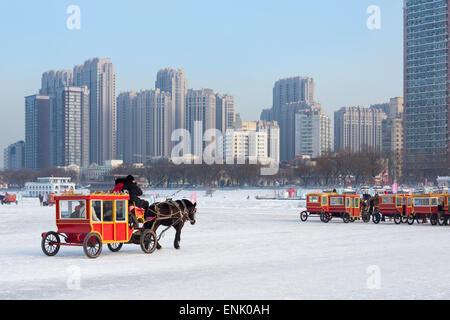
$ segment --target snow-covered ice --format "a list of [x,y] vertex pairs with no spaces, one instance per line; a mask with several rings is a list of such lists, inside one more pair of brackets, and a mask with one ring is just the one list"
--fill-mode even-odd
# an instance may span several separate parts
[[[99,259],[89,259],[84,255],[82,247],[62,247],[56,257],[48,257],[41,251],[41,232],[56,230],[54,207],[40,207],[37,199],[24,198],[21,204],[0,206],[0,299],[450,299],[450,227],[425,225],[365,224],[360,221],[347,225],[336,219],[325,225],[317,219],[300,222],[298,213],[306,203],[299,201],[260,201],[253,198],[257,194],[269,194],[268,190],[219,190],[208,198],[203,191],[197,191],[198,209],[196,225],[186,224],[182,231],[180,251],[173,248],[174,230],[169,230],[161,240],[162,250],[149,255],[143,253],[138,245],[125,245],[120,252],[111,253],[105,245]],[[181,191],[174,198],[189,197],[194,191]],[[158,194],[172,194],[171,190],[156,190]]]

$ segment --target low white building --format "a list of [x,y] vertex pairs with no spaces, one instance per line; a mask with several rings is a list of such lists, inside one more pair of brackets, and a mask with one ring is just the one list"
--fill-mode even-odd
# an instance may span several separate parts
[[89,167],[83,168],[82,167],[81,172],[85,179],[92,180],[97,180],[101,177],[110,174],[112,170],[122,165],[123,164],[123,160],[106,160],[103,166],[98,165],[95,163],[91,164]]
[[444,176],[442,177],[438,177],[437,180],[438,186],[445,187],[450,187],[450,176]]
[[32,197],[37,197],[46,193],[51,193],[60,194],[68,191],[72,188],[75,191],[75,183],[71,182],[71,177],[39,177],[37,182],[27,182],[25,185],[25,196]]

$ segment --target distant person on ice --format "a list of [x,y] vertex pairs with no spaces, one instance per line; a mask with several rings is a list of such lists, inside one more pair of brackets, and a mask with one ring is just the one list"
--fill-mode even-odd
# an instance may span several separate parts
[[132,175],[128,175],[125,179],[123,189],[128,191],[130,197],[129,202],[130,205],[134,204],[135,205],[140,208],[145,209],[145,216],[147,216],[148,212],[149,204],[150,203],[145,200],[139,198],[143,193],[141,189],[137,184],[137,183]]

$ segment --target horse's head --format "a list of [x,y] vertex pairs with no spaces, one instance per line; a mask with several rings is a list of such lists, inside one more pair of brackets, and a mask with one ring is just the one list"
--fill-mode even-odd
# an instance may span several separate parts
[[196,222],[196,214],[197,210],[196,205],[198,203],[193,203],[189,200],[185,199],[183,201],[187,209],[188,213],[188,218],[191,224],[194,225]]

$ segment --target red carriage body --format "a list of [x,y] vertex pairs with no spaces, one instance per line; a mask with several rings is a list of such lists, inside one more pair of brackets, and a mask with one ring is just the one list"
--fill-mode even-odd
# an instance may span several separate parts
[[307,195],[307,210],[301,213],[301,220],[306,221],[309,215],[318,215],[323,222],[327,223],[334,217],[342,218],[345,223],[352,222],[362,217],[361,202],[360,195],[350,194],[324,193],[313,193]]
[[301,212],[300,215],[301,221],[306,221],[309,216],[319,216],[322,221],[323,213],[328,211],[329,207],[329,202],[328,200],[330,195],[337,194],[335,193],[311,193],[306,196],[306,210]]
[[380,195],[378,205],[376,205],[375,210],[372,217],[374,223],[378,224],[381,220],[385,221],[385,217],[394,218],[394,222],[397,224],[407,221],[408,216],[412,215],[413,209],[413,196],[406,194],[389,194],[385,195]]
[[339,217],[343,219],[346,223],[350,221],[355,221],[356,219],[361,217],[360,199],[360,195],[350,194],[342,194],[340,195],[331,195],[329,198],[329,213],[331,217]]
[[[133,243],[140,244],[144,252],[149,253],[153,252],[157,244],[156,236],[152,231],[139,228],[139,224],[134,224],[129,214],[128,201],[130,197],[126,194],[111,194],[95,193],[90,195],[68,194],[59,196],[55,196],[56,210],[56,218],[57,232],[51,232],[42,234],[42,250],[48,255],[55,255],[58,251],[60,246],[64,245],[69,246],[83,246],[85,252],[88,257],[95,258],[100,254],[102,244],[108,244],[110,251],[119,251],[123,243]],[[137,221],[143,223],[144,219],[142,209],[132,207],[130,214],[134,214],[138,213]],[[60,237],[64,237],[64,242],[60,242]],[[138,240],[134,235],[139,235],[140,239]]]
[[430,220],[431,224],[435,225],[438,224],[442,225],[447,224],[447,218],[445,212],[445,202],[447,195],[439,194],[423,194],[419,195],[413,195],[413,208],[412,217],[407,223],[413,224],[415,219],[419,223],[424,223]]

